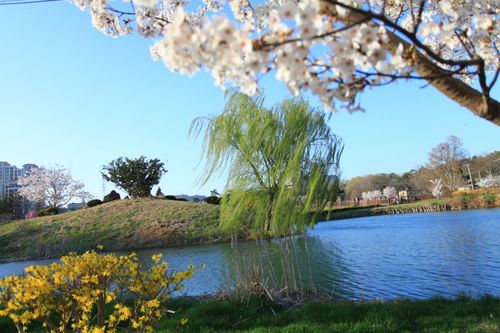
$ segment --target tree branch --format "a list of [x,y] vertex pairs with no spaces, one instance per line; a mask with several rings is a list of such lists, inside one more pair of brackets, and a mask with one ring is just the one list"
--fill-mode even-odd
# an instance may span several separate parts
[[[489,95],[489,91],[491,88],[486,85],[488,89],[484,89],[485,85],[484,61],[481,59],[475,59],[459,61],[444,59],[436,54],[409,32],[382,15],[372,13],[340,3],[334,0],[322,0],[324,5],[323,14],[335,17],[341,20],[344,24],[349,25],[362,19],[377,20],[394,29],[394,31],[387,31],[390,40],[383,47],[394,55],[399,45],[402,44],[405,50],[411,50],[414,46],[417,47],[413,55],[416,73],[420,76],[426,78],[431,85],[443,94],[469,110],[476,115],[500,126],[500,103]],[[451,75],[445,70],[436,64],[420,51],[419,49],[423,51],[434,60],[446,65],[467,67],[468,66],[476,66],[478,70],[478,74],[483,92],[480,92]],[[350,11],[350,14],[345,17],[337,17],[335,7],[337,5]],[[398,32],[410,41],[410,42],[397,35]]]

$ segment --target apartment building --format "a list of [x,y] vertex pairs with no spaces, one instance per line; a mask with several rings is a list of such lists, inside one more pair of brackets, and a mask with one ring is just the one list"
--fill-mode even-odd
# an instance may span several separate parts
[[17,181],[18,177],[24,176],[28,173],[33,169],[39,167],[34,164],[26,164],[19,168],[4,161],[0,161],[0,198],[13,195],[18,192],[19,188]]

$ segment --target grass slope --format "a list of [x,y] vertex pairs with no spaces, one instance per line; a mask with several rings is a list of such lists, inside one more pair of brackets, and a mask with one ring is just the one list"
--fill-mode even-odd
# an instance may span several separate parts
[[226,240],[226,236],[218,229],[219,211],[219,206],[204,204],[196,204],[187,202],[151,199],[139,199],[115,201],[94,207],[53,216],[5,222],[0,225],[0,261],[36,258],[45,258],[59,256],[71,251],[81,251],[93,248],[101,243],[108,250],[117,250],[156,247],[181,246],[187,244],[200,244]]

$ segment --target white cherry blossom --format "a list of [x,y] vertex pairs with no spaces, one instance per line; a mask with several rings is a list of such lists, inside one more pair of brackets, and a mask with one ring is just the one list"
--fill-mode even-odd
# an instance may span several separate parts
[[84,201],[92,197],[89,192],[84,191],[84,183],[74,180],[67,169],[58,166],[51,168],[38,168],[31,171],[28,175],[18,178],[18,183],[20,186],[19,194],[31,201],[41,202],[48,206],[57,208],[65,205],[74,198],[78,198]]
[[426,0],[254,0],[141,0],[120,5],[104,0],[70,0],[81,9],[86,10],[91,14],[93,25],[107,35],[118,37],[136,31],[144,37],[153,39],[152,53],[154,60],[161,60],[168,69],[191,76],[203,68],[211,73],[216,84],[222,87],[235,86],[250,94],[257,93],[259,80],[267,73],[272,73],[296,95],[307,92],[317,95],[327,109],[357,111],[362,109],[358,101],[358,95],[368,87],[388,84],[397,80],[425,79],[443,93],[484,118],[500,124],[499,103],[489,95],[500,72],[500,18],[499,0]]

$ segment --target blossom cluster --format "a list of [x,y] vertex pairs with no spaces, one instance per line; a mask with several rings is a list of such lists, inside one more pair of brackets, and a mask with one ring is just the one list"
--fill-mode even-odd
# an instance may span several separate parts
[[[161,262],[161,255],[153,255],[153,265],[146,269],[141,266],[135,254],[120,256],[112,254],[101,254],[94,251],[88,251],[81,255],[72,254],[62,257],[60,262],[44,266],[31,266],[25,269],[24,275],[13,275],[0,280],[0,316],[8,316],[15,324],[19,332],[25,332],[32,321],[39,321],[52,332],[66,332],[69,326],[72,332],[93,333],[116,332],[118,326],[128,325],[133,332],[153,332],[153,325],[166,313],[165,302],[173,292],[183,289],[182,282],[192,277],[197,268],[189,266],[187,270],[175,273],[167,273],[167,262]],[[134,302],[129,301],[130,296]]]
[[84,183],[74,180],[68,170],[62,167],[46,168],[41,167],[33,170],[28,174],[18,178],[17,182],[20,187],[19,191],[20,195],[32,201],[39,202],[51,207],[59,207],[64,205],[74,198],[78,198],[84,201],[92,196],[84,190]]
[[487,188],[500,187],[500,176],[496,176],[490,175],[489,176],[482,178],[477,184],[479,187],[483,188]]
[[443,185],[441,179],[435,179],[429,181],[433,184],[432,193],[433,196],[439,198],[442,196],[443,192]]
[[386,186],[383,190],[383,196],[388,199],[394,198],[398,196],[398,194],[397,189],[393,186]]
[[367,191],[362,193],[362,199],[367,201],[380,199],[383,198],[383,194],[382,191],[378,190],[375,190],[371,191]]
[[152,48],[153,59],[161,60],[170,70],[191,75],[204,68],[212,74],[217,85],[225,87],[229,85],[236,86],[249,95],[258,92],[258,82],[265,73],[273,72],[295,95],[305,91],[317,95],[328,109],[346,108],[350,111],[360,110],[357,95],[367,87],[386,84],[401,78],[409,78],[415,68],[416,53],[422,54],[446,73],[470,82],[478,76],[478,71],[493,72],[500,68],[498,38],[500,34],[498,0],[445,0],[441,1],[429,0],[272,0],[252,2],[248,0],[161,0],[138,0],[131,3],[131,10],[111,7],[107,0],[72,0],[77,6],[90,12],[94,26],[103,32],[114,37],[131,33],[134,29],[145,37],[157,39]]

